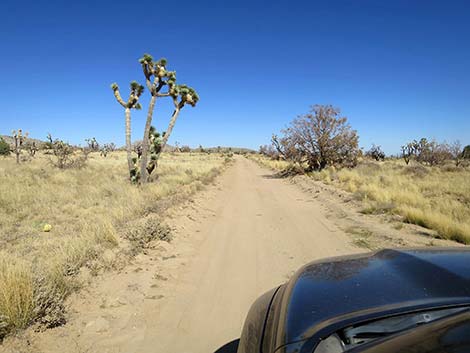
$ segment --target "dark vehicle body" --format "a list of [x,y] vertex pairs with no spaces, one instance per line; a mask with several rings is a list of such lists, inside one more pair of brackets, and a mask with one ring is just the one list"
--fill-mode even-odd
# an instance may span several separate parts
[[434,248],[397,250],[384,250],[374,253],[334,258],[308,264],[302,268],[286,283],[261,296],[252,306],[247,316],[238,348],[238,353],[309,353],[366,352],[371,353],[398,352],[402,353],[447,352],[470,352],[470,250],[464,247],[439,249]]

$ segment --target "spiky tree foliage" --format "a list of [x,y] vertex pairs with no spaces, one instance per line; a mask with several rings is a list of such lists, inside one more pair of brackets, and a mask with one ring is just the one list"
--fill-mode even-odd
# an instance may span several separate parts
[[100,149],[100,156],[105,157],[107,157],[108,153],[112,152],[116,150],[116,145],[113,143],[106,143],[102,145]]
[[417,142],[415,141],[413,141],[401,146],[401,155],[407,165],[408,165],[411,159],[416,153],[417,146]]
[[160,153],[162,152],[162,141],[166,133],[160,134],[152,125],[149,134],[149,144],[150,160],[146,168],[146,169],[149,176],[155,169],[157,165],[156,162]]
[[372,147],[369,150],[365,152],[365,155],[370,158],[374,159],[377,161],[382,161],[384,160],[386,156],[384,152],[382,151],[381,146],[373,144],[372,143]]
[[[147,141],[149,147],[150,159],[145,169],[148,175],[151,175],[154,170],[155,170],[157,157],[161,152],[162,135],[156,130],[154,126],[151,125]],[[140,182],[142,173],[140,168],[140,164],[142,153],[141,154],[142,147],[142,143],[138,143],[135,147],[136,152],[138,156],[133,158],[134,168],[131,177],[131,181],[135,183]]]
[[173,112],[166,130],[163,134],[162,137],[161,147],[159,152],[153,162],[156,168],[158,164],[158,160],[165,148],[172,131],[176,123],[178,117],[180,113],[184,106],[189,104],[194,108],[199,100],[197,92],[192,88],[185,85],[178,85],[174,83],[170,82],[169,85],[169,93],[172,98],[174,107],[174,111]]
[[126,142],[126,148],[129,174],[131,179],[133,174],[134,164],[132,158],[131,128],[131,109],[141,109],[141,106],[138,101],[144,90],[144,86],[141,85],[135,81],[130,82],[130,92],[129,97],[126,102],[122,98],[120,92],[119,87],[115,82],[111,86],[115,97],[118,102],[125,110],[125,120]]
[[17,131],[15,130],[12,131],[12,135],[14,142],[14,146],[13,146],[15,154],[16,154],[16,161],[19,165],[20,161],[20,156],[23,144],[24,144],[28,136],[28,132],[23,133],[22,129],[18,129]]
[[[159,97],[172,97],[175,109],[172,115],[167,129],[162,139],[162,146],[161,150],[163,150],[166,144],[182,108],[187,104],[195,106],[199,98],[194,89],[185,85],[178,85],[176,82],[176,71],[166,71],[167,60],[163,58],[155,62],[153,58],[150,54],[144,54],[144,56],[139,60],[146,80],[146,85],[151,95],[143,137],[142,146],[142,154],[140,163],[141,177],[140,179],[142,183],[148,182],[149,175],[148,170],[149,164],[148,157],[150,145],[148,138],[152,124],[153,113],[155,106],[156,99]],[[155,160],[151,161],[152,170],[156,168],[158,159],[161,153],[157,153]],[[166,87],[166,91],[162,92],[163,87]]]
[[91,151],[95,152],[99,151],[100,147],[99,143],[98,142],[95,137],[90,138],[84,140],[87,142],[88,148]]

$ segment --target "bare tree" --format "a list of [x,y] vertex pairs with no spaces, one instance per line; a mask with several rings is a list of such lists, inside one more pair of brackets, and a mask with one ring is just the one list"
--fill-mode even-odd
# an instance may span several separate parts
[[450,151],[449,146],[445,143],[439,143],[434,140],[429,141],[425,138],[421,138],[419,142],[417,142],[416,147],[416,158],[418,162],[431,166],[438,165],[443,163],[447,160],[452,159],[452,155]]
[[267,150],[275,157],[280,158],[291,161],[291,162],[301,164],[306,161],[306,159],[302,151],[297,144],[297,139],[291,134],[287,133],[286,134],[287,130],[284,131],[285,135],[283,137],[279,137],[273,133],[271,141],[274,148],[275,154],[271,150]]
[[[278,150],[288,154],[292,160],[299,161],[301,156],[302,162],[306,162],[310,171],[315,170],[322,170],[328,165],[355,166],[359,155],[358,138],[357,132],[351,129],[346,117],[341,117],[339,109],[335,108],[330,105],[314,105],[308,114],[300,116],[293,120],[288,128],[283,130],[285,141],[278,140],[278,146],[273,142]],[[294,150],[297,152],[292,156],[289,152]]]
[[[275,148],[273,144],[269,145],[261,145],[259,148],[259,153],[274,160],[279,160],[280,156],[278,151]],[[275,136],[274,134],[273,137]]]
[[457,140],[455,141],[449,145],[449,150],[455,162],[456,167],[458,167],[460,165],[463,158],[463,151],[462,146],[459,140]]

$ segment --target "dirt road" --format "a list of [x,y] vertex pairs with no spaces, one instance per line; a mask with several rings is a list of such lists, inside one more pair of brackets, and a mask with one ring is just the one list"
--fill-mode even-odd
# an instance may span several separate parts
[[245,316],[251,304],[260,294],[285,281],[295,270],[308,261],[329,256],[364,251],[352,245],[351,239],[326,218],[319,202],[284,180],[274,178],[270,172],[261,168],[251,161],[240,157],[219,179],[217,184],[200,194],[191,206],[177,211],[170,222],[176,228],[177,238],[168,246],[163,244],[136,259],[135,263],[120,273],[103,275],[70,303],[71,317],[67,325],[34,336],[30,341],[35,350],[43,352],[148,352],[213,353],[221,346],[239,336]]

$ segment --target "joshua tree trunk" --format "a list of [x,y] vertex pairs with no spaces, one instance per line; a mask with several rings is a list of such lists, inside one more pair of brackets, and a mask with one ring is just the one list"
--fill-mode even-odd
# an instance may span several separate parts
[[126,108],[125,111],[125,119],[126,147],[128,166],[129,170],[129,174],[131,177],[131,172],[134,168],[134,164],[132,160],[132,155],[131,134],[131,117],[130,108]]
[[20,154],[20,148],[19,150],[20,146],[19,148],[18,138],[15,137],[15,149],[16,159],[16,163],[19,164],[20,162],[19,158]]
[[152,95],[149,105],[143,139],[142,142],[141,169],[140,167],[141,173],[141,183],[147,183],[149,174],[147,170],[148,159],[149,143],[149,136],[152,120],[155,103],[157,97],[156,95]]

